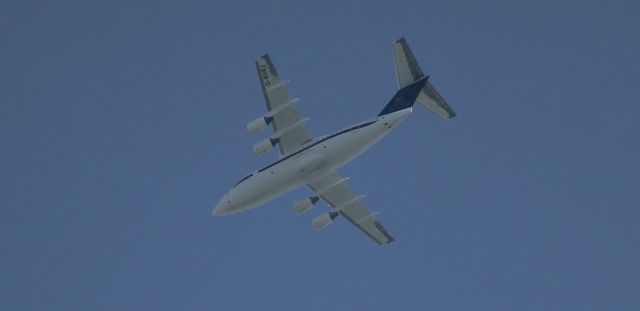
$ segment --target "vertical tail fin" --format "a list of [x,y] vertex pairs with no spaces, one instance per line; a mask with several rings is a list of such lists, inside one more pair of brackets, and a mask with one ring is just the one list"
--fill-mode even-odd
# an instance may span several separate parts
[[[408,44],[404,38],[399,38],[393,45],[398,87],[401,89],[425,77],[420,67],[417,62],[415,57]],[[449,119],[455,116],[456,114],[438,92],[430,82],[426,81],[419,94],[416,101],[442,119]]]
[[408,108],[413,106],[423,87],[427,82],[427,78],[422,78],[417,81],[413,82],[397,91],[397,92],[394,96],[390,101],[378,115],[379,116],[388,114]]
[[415,57],[404,38],[400,38],[393,44],[394,54],[398,84],[399,89],[404,87],[425,76],[417,62]]

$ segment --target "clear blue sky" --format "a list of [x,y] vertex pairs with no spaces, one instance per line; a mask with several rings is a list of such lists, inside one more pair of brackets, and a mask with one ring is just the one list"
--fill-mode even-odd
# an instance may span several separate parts
[[[0,310],[598,310],[640,310],[640,291],[640,105],[639,101],[640,7],[637,1],[504,1],[284,1],[2,1],[0,14]],[[425,71],[459,115],[446,123],[421,108],[377,146],[342,170],[358,193],[369,194],[365,200],[397,240],[381,248],[341,219],[321,233],[311,230],[310,218],[328,209],[322,205],[302,217],[292,214],[291,203],[309,194],[306,189],[297,190],[253,211],[222,218],[209,216],[214,203],[243,175],[277,158],[275,153],[255,159],[249,147],[264,136],[246,134],[243,125],[266,111],[253,63],[257,56],[268,52],[289,84],[313,135],[326,134],[375,115],[396,91],[391,42],[405,35]]]

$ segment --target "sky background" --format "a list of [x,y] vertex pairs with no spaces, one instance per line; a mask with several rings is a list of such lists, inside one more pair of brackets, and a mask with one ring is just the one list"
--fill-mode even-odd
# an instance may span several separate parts
[[[1,1],[0,7],[0,310],[596,310],[640,310],[640,110],[638,80],[640,73],[640,4],[636,1],[154,1]],[[405,35],[424,71],[459,115],[446,123],[422,108],[366,154],[340,170],[379,217],[396,241],[380,248],[342,218],[322,232],[312,231],[310,219],[329,209],[323,203],[307,214],[295,216],[290,204],[310,194],[301,188],[257,209],[220,219],[209,216],[214,203],[242,176],[276,159],[276,152],[256,159],[250,146],[269,134],[248,135],[243,126],[266,111],[253,63],[260,54],[269,53],[284,79],[290,79],[289,93],[300,98],[299,109],[313,135],[327,134],[376,115],[396,91],[391,42]]]

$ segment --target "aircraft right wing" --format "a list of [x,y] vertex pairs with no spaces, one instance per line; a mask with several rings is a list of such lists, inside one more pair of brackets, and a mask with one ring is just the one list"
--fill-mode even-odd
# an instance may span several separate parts
[[282,81],[269,55],[265,54],[256,61],[256,67],[267,108],[273,119],[271,123],[273,127],[274,133],[282,133],[278,138],[278,144],[281,156],[284,156],[297,149],[302,145],[312,140],[311,136],[303,123],[309,119],[301,119],[296,106],[297,99],[290,97],[286,87],[287,79]]
[[371,213],[369,209],[363,204],[361,200],[363,196],[356,196],[351,189],[346,183],[346,179],[341,177],[334,171],[308,184],[308,186],[333,208],[363,232],[379,244],[387,244],[394,240],[376,218],[375,213]]

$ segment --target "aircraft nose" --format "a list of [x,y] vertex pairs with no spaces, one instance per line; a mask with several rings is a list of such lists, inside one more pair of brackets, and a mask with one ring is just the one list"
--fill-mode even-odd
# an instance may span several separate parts
[[217,204],[214,208],[212,212],[213,217],[214,216],[221,216],[227,214],[232,208],[232,203],[230,199],[229,201],[228,195],[225,195]]

